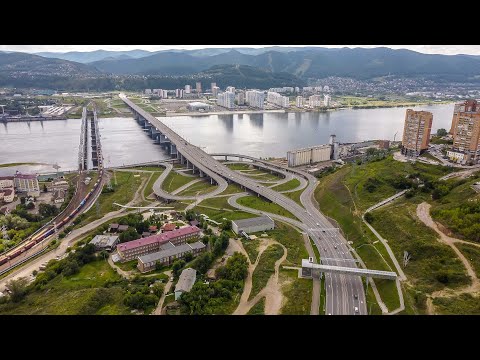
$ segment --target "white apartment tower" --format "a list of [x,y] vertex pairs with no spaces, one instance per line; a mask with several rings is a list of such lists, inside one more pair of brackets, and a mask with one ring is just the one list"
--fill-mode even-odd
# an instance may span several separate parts
[[246,97],[246,101],[247,105],[248,105],[255,108],[263,109],[264,105],[265,95],[263,91],[251,90],[252,91],[247,91],[245,95]]

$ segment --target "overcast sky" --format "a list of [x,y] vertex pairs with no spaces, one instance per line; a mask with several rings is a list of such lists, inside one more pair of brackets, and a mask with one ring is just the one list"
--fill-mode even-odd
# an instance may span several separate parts
[[[0,50],[8,51],[31,52],[41,52],[45,51],[54,52],[83,51],[92,51],[100,49],[109,50],[125,50],[142,49],[150,51],[154,51],[172,49],[196,49],[209,48],[250,47],[259,48],[272,45],[0,45]],[[424,53],[453,55],[454,54],[463,54],[480,55],[480,45],[312,45],[323,47],[365,47],[369,48],[383,46],[389,47],[395,49],[408,49]],[[278,45],[281,46],[293,46],[302,47],[298,45]],[[313,46],[311,45],[303,45],[306,46]]]

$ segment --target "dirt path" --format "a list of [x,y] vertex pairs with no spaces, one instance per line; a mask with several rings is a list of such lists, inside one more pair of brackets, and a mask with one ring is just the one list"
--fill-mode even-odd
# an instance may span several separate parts
[[474,244],[458,239],[450,237],[443,233],[439,228],[436,222],[434,222],[430,215],[430,211],[431,205],[425,202],[422,203],[417,206],[417,216],[423,223],[435,231],[439,236],[438,241],[439,241],[451,247],[462,262],[467,271],[468,274],[471,279],[471,284],[465,287],[456,290],[450,289],[439,290],[431,294],[431,297],[427,299],[427,313],[431,314],[435,314],[435,311],[433,303],[433,299],[437,297],[446,297],[457,296],[466,293],[473,293],[480,292],[480,282],[473,268],[470,263],[455,245],[456,242],[462,243],[466,243],[471,245],[478,246],[478,244]]
[[[241,297],[239,305],[233,314],[236,315],[244,315],[259,301],[265,296],[265,315],[277,315],[281,309],[283,296],[279,282],[279,270],[280,264],[286,260],[287,254],[287,249],[281,244],[271,239],[261,239],[263,240],[259,246],[258,253],[255,263],[251,264],[247,254],[239,240],[236,240],[237,244],[243,249],[242,253],[246,255],[248,260],[249,266],[247,278],[245,282],[244,290]],[[248,301],[252,288],[252,279],[253,273],[260,260],[262,254],[269,246],[274,244],[278,244],[283,248],[284,252],[282,257],[275,262],[275,273],[271,276],[266,285],[254,298]]]
[[169,291],[172,285],[173,281],[171,280],[172,272],[170,271],[166,271],[165,274],[169,276],[169,279],[166,285],[165,286],[164,291],[161,297],[157,306],[157,307],[152,314],[153,315],[162,315],[162,309],[163,305],[166,295]]

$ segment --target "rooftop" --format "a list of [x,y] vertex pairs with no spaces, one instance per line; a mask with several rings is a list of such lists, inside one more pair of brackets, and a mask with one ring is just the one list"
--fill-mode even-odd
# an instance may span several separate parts
[[17,173],[14,177],[16,178],[23,179],[37,179],[37,175],[26,174]]
[[200,231],[199,227],[194,226],[191,226],[179,229],[178,229],[165,233],[153,235],[152,236],[141,239],[134,240],[129,242],[123,243],[117,246],[120,251],[124,251],[151,244],[156,243],[166,243],[173,239],[183,235],[188,235],[193,234]]
[[94,244],[95,246],[102,247],[110,247],[114,245],[118,238],[118,236],[98,235],[97,235],[88,243],[90,244]]
[[196,270],[195,270],[191,268],[188,268],[183,270],[175,287],[175,291],[189,292],[192,288],[195,282],[196,278]]
[[194,243],[188,244],[184,244],[177,246],[171,246],[168,248],[161,251],[141,256],[138,258],[141,263],[147,263],[157,261],[165,257],[172,256],[191,250],[196,249],[202,249],[206,247],[206,245],[199,241]]
[[12,176],[0,176],[0,180],[12,180],[15,178]]
[[162,230],[167,231],[171,231],[175,230],[176,225],[173,223],[166,223],[168,224],[164,224],[161,228]]
[[236,220],[231,221],[236,224],[238,228],[255,226],[267,224],[271,224],[274,222],[273,221],[270,217],[266,216],[263,216],[259,217],[252,218],[248,219]]

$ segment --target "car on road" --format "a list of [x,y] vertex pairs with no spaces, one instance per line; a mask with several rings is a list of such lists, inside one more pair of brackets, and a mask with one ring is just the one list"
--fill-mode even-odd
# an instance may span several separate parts
[[315,224],[318,226],[320,226],[320,224],[318,223]]
[[334,249],[337,249],[337,247],[338,246],[334,245]]
[[358,294],[354,294],[354,299],[358,300]]
[[358,307],[354,307],[354,309],[355,313],[359,313],[359,308]]
[[327,251],[327,249],[325,248],[322,250]]

